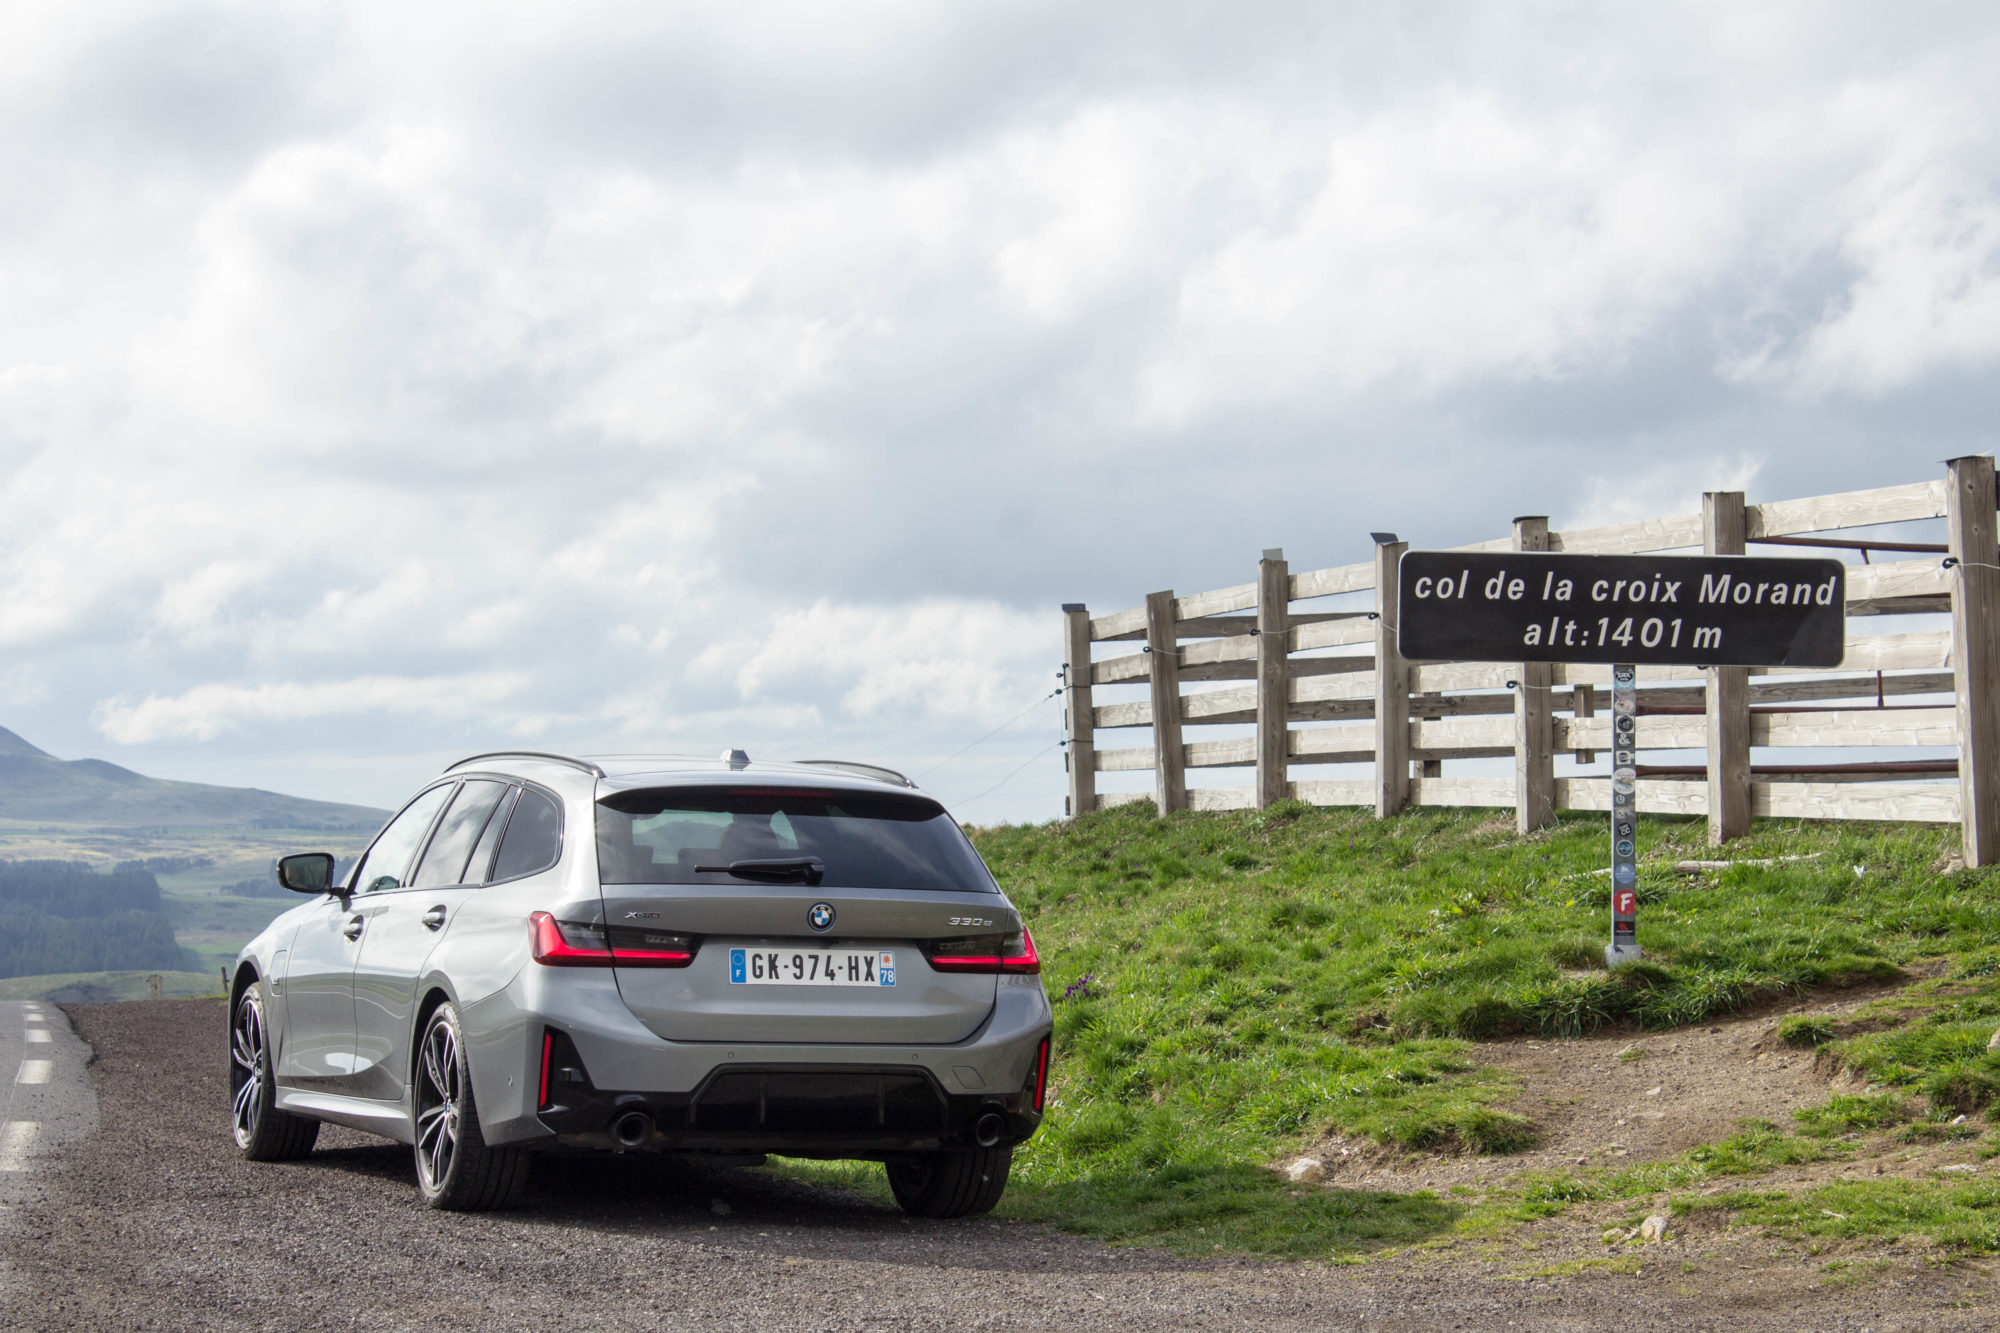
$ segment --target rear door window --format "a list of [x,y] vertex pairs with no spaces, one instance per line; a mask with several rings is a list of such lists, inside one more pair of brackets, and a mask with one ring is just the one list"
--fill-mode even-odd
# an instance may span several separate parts
[[512,812],[501,840],[490,879],[499,881],[537,872],[555,864],[560,857],[562,833],[561,807],[550,796],[533,788],[523,788]]
[[520,788],[511,786],[506,789],[473,850],[464,870],[461,882],[467,884],[482,884],[488,881],[499,843],[509,818],[515,796]]
[[596,812],[600,881],[607,884],[736,884],[773,881],[773,871],[747,863],[813,858],[823,868],[820,883],[840,887],[997,892],[997,886],[963,833],[945,810],[929,798],[886,793],[760,788],[705,788],[677,787],[618,792],[599,801]]
[[474,779],[463,783],[441,820],[411,882],[416,886],[456,885],[460,883],[473,849],[509,787],[505,782]]

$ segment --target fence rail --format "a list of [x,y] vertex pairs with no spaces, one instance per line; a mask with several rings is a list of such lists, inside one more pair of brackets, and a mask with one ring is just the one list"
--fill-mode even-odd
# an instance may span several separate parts
[[[1077,813],[1150,798],[1160,811],[1263,807],[1288,796],[1321,805],[1372,805],[1382,817],[1409,806],[1512,806],[1522,832],[1546,823],[1557,809],[1609,809],[1609,774],[1555,774],[1558,753],[1588,769],[1610,745],[1609,719],[1598,711],[1611,669],[1600,665],[1404,661],[1391,628],[1402,540],[1376,533],[1372,560],[1293,574],[1279,551],[1267,551],[1252,582],[1198,594],[1152,593],[1139,608],[1093,617],[1083,605],[1065,605],[1065,688],[1070,810]],[[1604,527],[1551,531],[1543,518],[1515,519],[1510,535],[1455,550],[1626,553],[1698,548],[1708,554],[1742,554],[1752,545],[1847,548],[1862,557],[1847,573],[1847,655],[1834,669],[1640,667],[1638,749],[1702,753],[1699,763],[1641,765],[1640,810],[1707,817],[1711,843],[1741,835],[1754,815],[1961,823],[1967,865],[2000,862],[2000,504],[1992,457],[1953,459],[1937,481],[1750,505],[1739,492],[1707,493],[1699,512]],[[1944,519],[1945,544],[1875,536],[1864,542],[1826,534]],[[1445,762],[1511,758],[1513,777],[1444,775]],[[1369,764],[1369,778],[1293,778],[1294,765]],[[1098,773],[1151,772],[1151,791],[1098,792]],[[1190,771],[1252,768],[1249,786],[1190,786]],[[1752,750],[1836,750],[1838,759],[1752,762]],[[1099,731],[1149,729],[1150,743],[1099,749]],[[1948,627],[1876,626],[1876,616],[1948,616]],[[1882,748],[1947,750],[1943,756],[1880,758]],[[1224,726],[1250,730],[1212,740],[1193,729]],[[1099,690],[1144,692],[1099,702]]]

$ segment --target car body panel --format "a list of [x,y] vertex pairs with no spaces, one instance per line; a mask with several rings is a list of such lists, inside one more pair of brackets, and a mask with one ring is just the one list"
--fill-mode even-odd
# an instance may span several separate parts
[[[401,889],[358,897],[354,905],[366,922],[352,976],[355,1070],[350,1090],[356,1095],[377,1099],[401,1098],[411,1073],[416,1020],[422,997],[419,987],[427,961],[446,936],[467,900],[480,892],[476,887],[454,885]],[[432,928],[425,919],[433,914],[442,924]]]
[[[761,885],[599,885],[595,843],[594,802],[607,791],[684,782],[698,785],[780,776],[786,784],[871,791],[868,778],[821,770],[656,758],[609,766],[604,777],[574,762],[507,756],[452,770],[451,779],[487,776],[536,785],[557,799],[563,812],[561,857],[548,870],[497,883],[315,897],[280,916],[240,953],[233,990],[261,984],[272,1018],[278,1107],[409,1143],[413,1139],[409,1063],[424,1015],[442,997],[457,1006],[483,1132],[488,1142],[549,1149],[589,1144],[590,1136],[558,1133],[544,1118],[539,1083],[545,1034],[558,1031],[574,1046],[594,1087],[621,1099],[686,1097],[731,1069],[918,1069],[953,1101],[1016,1105],[1051,1029],[1051,1012],[1039,975],[937,974],[916,954],[898,960],[897,993],[886,1010],[872,991],[833,990],[795,997],[813,1006],[784,1012],[792,987],[729,987],[725,973],[730,942],[909,948],[954,933],[953,915],[1022,925],[1005,895]],[[549,967],[533,962],[529,916],[539,910],[568,921],[598,921],[614,912],[662,912],[651,924],[705,936],[694,966],[684,969]],[[807,909],[822,900],[836,907],[836,925],[822,937],[803,926]],[[423,931],[421,913],[442,903],[448,910],[443,930]],[[359,943],[343,934],[357,915],[364,921]],[[1014,1122],[1030,1133],[1039,1113]]]
[[331,1092],[352,1092],[356,1064],[354,1006],[351,978],[360,943],[347,935],[357,917],[342,898],[326,895],[309,905],[291,930],[285,965],[282,975],[283,1003],[280,1015],[275,1076],[280,1083],[295,1082]]

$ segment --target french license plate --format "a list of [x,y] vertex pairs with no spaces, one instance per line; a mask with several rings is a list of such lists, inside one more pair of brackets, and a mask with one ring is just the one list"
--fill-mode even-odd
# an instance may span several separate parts
[[728,952],[731,984],[893,987],[897,983],[894,951],[837,950],[772,950],[733,948]]

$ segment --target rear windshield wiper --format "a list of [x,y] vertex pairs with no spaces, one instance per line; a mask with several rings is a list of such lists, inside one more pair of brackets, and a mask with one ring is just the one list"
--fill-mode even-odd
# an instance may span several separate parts
[[823,861],[819,857],[805,856],[801,857],[735,860],[724,866],[698,865],[693,868],[698,873],[722,873],[743,879],[777,882],[800,882],[816,886],[823,881],[825,870]]

